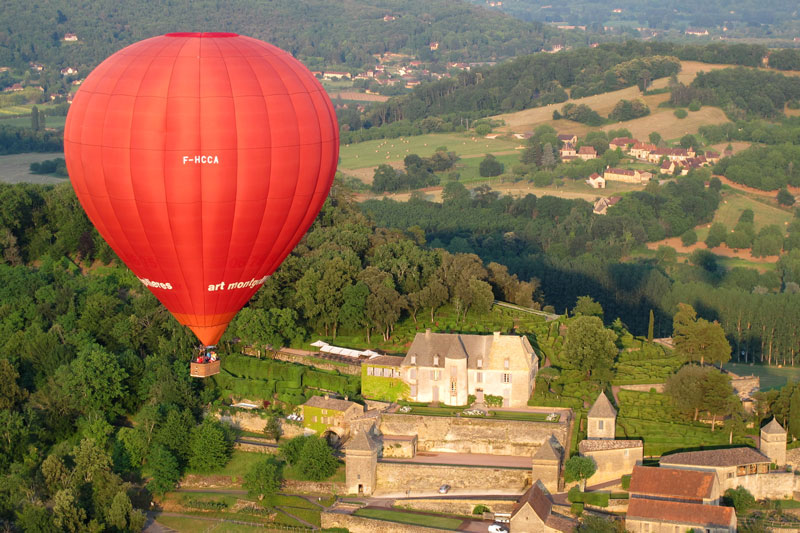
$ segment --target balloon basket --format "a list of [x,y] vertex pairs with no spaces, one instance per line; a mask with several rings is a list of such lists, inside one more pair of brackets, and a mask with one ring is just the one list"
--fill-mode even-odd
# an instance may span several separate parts
[[205,363],[201,363],[191,362],[191,369],[190,373],[191,377],[200,378],[206,378],[220,373],[220,361],[218,360]]

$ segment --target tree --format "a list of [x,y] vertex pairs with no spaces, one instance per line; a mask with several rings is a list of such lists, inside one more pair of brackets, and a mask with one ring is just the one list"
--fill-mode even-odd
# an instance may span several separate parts
[[565,482],[578,481],[581,486],[581,490],[585,490],[586,480],[593,476],[597,469],[597,465],[593,459],[589,457],[585,457],[574,455],[567,460],[565,464]]
[[678,311],[673,318],[673,340],[676,354],[682,356],[688,362],[700,362],[702,367],[706,359],[713,364],[723,364],[730,360],[731,347],[720,324],[716,322],[710,322],[696,316],[696,312],[691,305],[680,303],[678,307]]
[[116,356],[97,345],[90,345],[79,352],[78,357],[67,367],[62,367],[59,380],[65,389],[71,394],[76,408],[85,413],[103,413],[109,418],[121,411],[121,405],[117,401],[126,393],[125,380],[128,374],[118,361]]
[[794,205],[795,201],[794,195],[789,192],[786,187],[780,189],[777,195],[777,201],[780,205],[789,206]]
[[275,495],[280,489],[282,480],[282,469],[280,464],[276,461],[274,457],[270,457],[254,464],[249,471],[245,474],[243,486],[248,492],[248,496],[253,497],[257,497],[259,501],[263,501],[264,498]]
[[202,423],[194,428],[191,433],[190,446],[189,466],[194,470],[202,472],[216,469],[225,465],[230,457],[232,447],[225,429],[216,421],[206,418]]
[[647,338],[648,342],[652,342],[653,341],[654,331],[654,314],[652,309],[650,309],[649,314],[648,329]]
[[719,246],[724,242],[728,232],[726,226],[721,223],[717,222],[712,225],[706,238],[705,243],[708,248],[714,248]]
[[17,382],[19,378],[19,374],[13,364],[7,359],[0,359],[0,409],[12,409],[27,397],[27,391],[19,386]]
[[661,135],[657,132],[651,132],[649,135],[649,142],[657,146],[661,143],[662,139]]
[[595,301],[589,296],[579,296],[572,312],[573,316],[595,316],[602,319],[603,315],[603,310],[601,304]]
[[107,514],[108,524],[109,525],[123,531],[128,529],[128,525],[129,517],[134,510],[130,499],[124,491],[116,493]]
[[174,489],[180,478],[181,473],[177,459],[165,448],[159,445],[155,445],[152,450],[148,459],[148,463],[153,477],[147,487],[155,494],[163,494]]
[[326,479],[335,473],[338,467],[338,462],[334,455],[332,450],[324,438],[312,436],[306,440],[300,452],[297,463],[300,471],[306,479],[316,481],[320,481]]
[[71,533],[76,533],[83,531],[84,523],[86,519],[86,512],[78,503],[78,501],[72,489],[64,489],[57,492],[54,497],[53,514],[53,521],[60,531]]
[[273,413],[268,418],[263,431],[266,436],[277,442],[283,433],[281,419],[278,415]]
[[504,169],[503,163],[499,162],[494,155],[488,153],[479,165],[479,174],[483,177],[490,177],[497,176],[503,173]]
[[724,503],[734,507],[737,514],[743,514],[755,506],[756,501],[752,494],[743,486],[739,485],[736,489],[729,489],[724,492]]
[[700,412],[704,405],[703,401],[701,384],[705,377],[706,372],[712,369],[704,369],[696,365],[685,365],[676,372],[668,377],[665,384],[665,393],[670,399],[677,411],[691,414],[693,420],[697,420]]
[[196,424],[193,416],[189,410],[183,410],[171,409],[167,415],[164,421],[156,432],[154,437],[156,442],[167,448],[178,460],[181,465],[185,466],[188,462],[191,452],[191,433]]
[[712,418],[712,433],[715,429],[717,420],[731,413],[734,408],[741,408],[741,404],[735,394],[730,383],[730,378],[726,375],[715,369],[710,369],[705,375],[701,385],[702,395],[703,393],[704,408]]
[[284,442],[279,445],[279,453],[290,466],[294,466],[298,464],[301,452],[307,441],[313,437],[309,436],[303,436],[301,435]]
[[590,316],[582,316],[574,319],[569,324],[564,347],[570,362],[586,373],[587,377],[594,377],[601,380],[609,379],[609,371],[618,352],[615,344],[616,336],[613,331],[605,329],[602,322],[598,317]]
[[692,229],[690,229],[681,234],[681,241],[684,246],[691,246],[697,242],[697,237],[696,232]]

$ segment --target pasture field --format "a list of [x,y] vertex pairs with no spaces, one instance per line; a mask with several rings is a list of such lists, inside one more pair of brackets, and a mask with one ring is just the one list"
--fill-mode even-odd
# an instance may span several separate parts
[[756,231],[767,225],[774,224],[784,227],[793,219],[792,211],[785,210],[761,200],[752,197],[741,193],[727,191],[723,193],[723,198],[715,214],[713,221],[723,223],[729,231],[734,228],[742,212],[746,209],[751,209],[754,213],[754,222]]
[[[64,157],[63,153],[56,152],[54,153],[26,153],[0,156],[0,182],[7,183],[19,183],[23,182],[45,184],[53,184],[65,182],[66,178],[59,178],[52,175],[36,175],[30,173],[30,163]],[[0,120],[0,124],[5,123]]]
[[796,367],[785,367],[769,366],[753,364],[726,363],[723,368],[736,374],[742,376],[754,375],[760,377],[760,386],[761,390],[765,390],[783,387],[786,383],[800,380],[800,368]]
[[[30,114],[23,116],[13,116],[7,118],[0,116],[0,125],[4,125],[16,127],[29,128],[31,127],[31,119]],[[63,129],[66,121],[66,116],[46,116],[46,129]]]
[[410,154],[416,154],[422,157],[430,157],[438,147],[445,147],[463,157],[471,155],[483,155],[487,153],[508,152],[521,145],[521,141],[502,139],[488,139],[460,133],[431,134],[393,139],[385,139],[368,141],[340,146],[340,159],[339,168],[345,170],[372,167],[382,164],[402,163],[403,159]]

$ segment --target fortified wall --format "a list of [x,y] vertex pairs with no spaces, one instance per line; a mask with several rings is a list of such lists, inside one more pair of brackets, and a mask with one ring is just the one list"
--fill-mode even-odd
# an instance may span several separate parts
[[570,417],[567,411],[561,411],[561,419],[557,423],[503,420],[487,418],[445,417],[382,413],[377,428],[382,435],[417,436],[417,451],[526,456],[532,456],[551,435],[557,439],[562,448],[567,448]]
[[377,485],[383,492],[428,491],[441,485],[448,484],[454,489],[474,489],[478,487],[490,487],[494,489],[501,489],[512,490],[521,492],[532,483],[532,468],[498,468],[478,466],[463,466],[410,463],[378,462],[377,467]]

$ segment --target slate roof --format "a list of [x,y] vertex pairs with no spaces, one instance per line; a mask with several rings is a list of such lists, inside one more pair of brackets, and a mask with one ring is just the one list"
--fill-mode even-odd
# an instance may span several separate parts
[[617,168],[609,168],[605,170],[606,175],[607,174],[613,174],[620,175],[635,176],[636,172],[633,170]]
[[686,525],[697,526],[703,528],[714,526],[728,528],[733,520],[735,524],[735,513],[732,507],[660,500],[652,500],[644,498],[632,498],[629,502],[627,513],[627,519],[641,519],[651,521],[671,522]]
[[639,466],[634,466],[629,491],[631,495],[636,495],[689,500],[701,502],[705,499],[712,499],[712,491],[716,475],[714,472],[683,469]]
[[593,146],[581,146],[578,152],[580,154],[589,154],[596,155],[597,152]]
[[676,453],[662,457],[660,461],[661,465],[683,465],[717,467],[726,467],[758,463],[771,463],[770,459],[755,449],[750,447],[738,447],[733,448]]
[[346,451],[352,450],[357,451],[374,451],[377,447],[366,431],[359,431],[352,436],[345,446]]
[[399,356],[395,356],[381,355],[382,356],[373,357],[361,364],[371,365],[400,367],[404,358]]
[[584,439],[579,444],[579,451],[582,455],[586,452],[620,449],[627,449],[643,447],[643,442],[640,440],[625,440],[603,439]]
[[312,396],[302,405],[304,406],[315,407],[343,412],[355,405],[360,405],[356,403],[346,400],[331,398],[326,398],[322,396]]
[[769,434],[781,434],[785,435],[786,433],[785,429],[780,425],[774,417],[773,417],[771,421],[761,429],[761,432]]
[[522,496],[515,505],[511,513],[512,517],[518,513],[526,504],[531,506],[538,517],[549,527],[565,533],[572,532],[577,525],[577,521],[552,513],[552,503],[542,488],[541,484],[537,482],[532,485]]
[[539,448],[535,454],[533,455],[532,460],[560,461],[561,457],[560,453],[553,444],[552,440],[548,438]]
[[502,368],[503,361],[493,361],[491,357],[493,344],[497,344],[502,354],[495,354],[495,359],[500,355],[504,355],[510,359],[510,369],[512,370],[531,367],[534,352],[527,339],[523,336],[503,335],[470,335],[437,333],[427,332],[417,333],[408,352],[403,361],[403,365],[411,365],[411,358],[415,356],[416,366],[421,367],[433,367],[434,355],[440,355],[439,366],[445,368],[445,359],[467,359],[467,368],[474,369],[478,368],[477,361],[482,360],[482,369]]
[[617,413],[616,409],[611,404],[604,392],[602,391],[588,412],[587,417],[608,418],[612,418],[616,417]]

